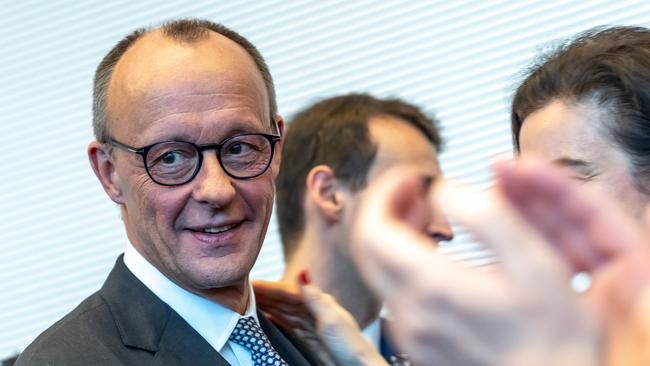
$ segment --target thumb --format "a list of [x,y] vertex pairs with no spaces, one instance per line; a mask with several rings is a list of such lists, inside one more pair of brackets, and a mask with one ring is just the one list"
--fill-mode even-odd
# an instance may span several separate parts
[[340,306],[334,297],[328,294],[323,293],[316,285],[308,284],[301,286],[301,290],[305,303],[317,322],[317,327],[322,329],[331,327],[343,329],[347,331],[356,331],[360,332],[360,328],[352,316],[347,310]]

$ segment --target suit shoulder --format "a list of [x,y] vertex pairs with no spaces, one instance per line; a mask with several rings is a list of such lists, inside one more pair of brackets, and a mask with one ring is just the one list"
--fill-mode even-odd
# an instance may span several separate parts
[[108,306],[99,293],[95,293],[83,301],[73,310],[43,332],[27,347],[16,362],[16,366],[33,365],[80,365],[94,354],[95,356],[103,349],[110,348],[111,343],[121,342]]

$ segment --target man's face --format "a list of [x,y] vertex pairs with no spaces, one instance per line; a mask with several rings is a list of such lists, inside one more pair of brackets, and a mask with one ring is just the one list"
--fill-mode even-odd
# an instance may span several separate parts
[[[271,213],[274,193],[273,181],[277,172],[280,154],[277,150],[271,166],[263,175],[252,179],[240,180],[229,177],[220,166],[214,150],[203,151],[203,164],[193,180],[180,186],[169,187],[156,184],[146,173],[141,156],[116,149],[112,153],[120,193],[115,200],[123,205],[123,215],[129,239],[143,256],[174,282],[193,292],[243,283],[255,261],[263,241]],[[212,32],[208,39],[189,44],[177,43],[154,31],[132,46],[117,65],[109,89],[108,105],[111,137],[121,142],[137,147],[168,140],[182,140],[198,144],[217,143],[233,135],[246,132],[277,133],[271,129],[268,98],[261,75],[246,52],[232,41]]]
[[[371,182],[382,173],[392,167],[400,165],[407,165],[416,167],[421,171],[423,176],[427,176],[436,179],[443,178],[439,165],[435,148],[418,129],[406,121],[390,116],[377,116],[370,118],[368,125],[371,138],[378,147],[376,156],[367,177],[367,182]],[[453,232],[447,218],[440,205],[432,199],[432,216],[428,226],[422,229],[437,242],[445,240],[452,240]],[[361,196],[363,190],[356,194]]]

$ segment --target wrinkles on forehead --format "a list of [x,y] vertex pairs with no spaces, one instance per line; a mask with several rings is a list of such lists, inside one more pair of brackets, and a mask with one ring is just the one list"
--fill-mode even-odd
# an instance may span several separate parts
[[[193,112],[208,112],[215,109],[224,110],[235,109],[239,108],[243,105],[253,105],[264,96],[254,94],[256,90],[245,83],[229,81],[222,79],[208,86],[205,91],[201,91],[201,85],[190,85],[185,88],[181,86],[176,86],[173,91],[155,90],[149,90],[141,99],[142,105],[147,112],[149,121],[155,121],[176,114],[181,114]],[[257,116],[262,119],[265,116]]]

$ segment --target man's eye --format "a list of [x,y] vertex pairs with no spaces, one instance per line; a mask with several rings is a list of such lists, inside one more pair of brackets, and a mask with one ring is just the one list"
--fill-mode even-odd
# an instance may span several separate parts
[[182,154],[176,151],[172,151],[172,152],[165,153],[160,159],[161,163],[168,165],[171,165],[179,163],[183,158]]
[[242,143],[241,142],[232,145],[229,147],[227,153],[231,155],[235,155],[242,154],[249,152],[250,152],[251,148],[250,144]]

